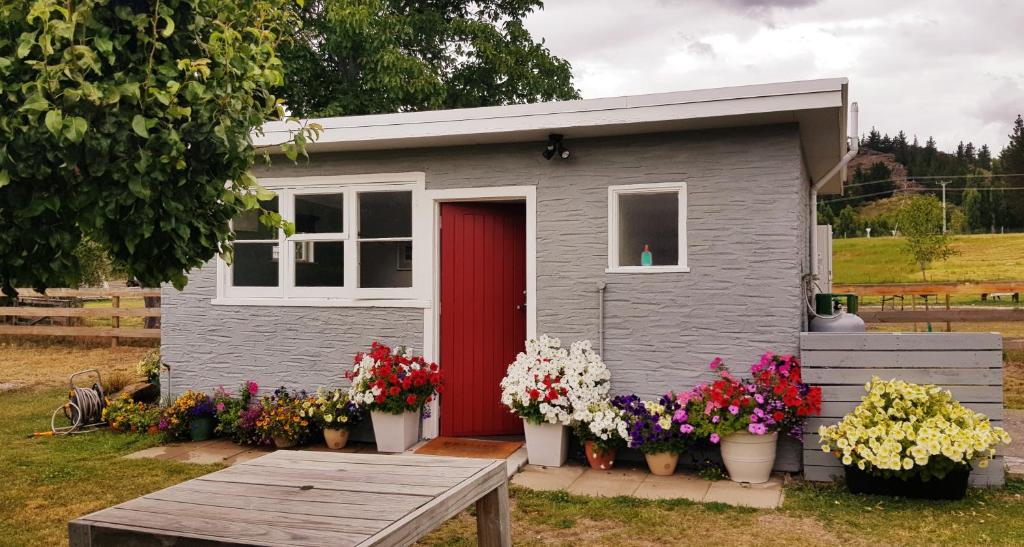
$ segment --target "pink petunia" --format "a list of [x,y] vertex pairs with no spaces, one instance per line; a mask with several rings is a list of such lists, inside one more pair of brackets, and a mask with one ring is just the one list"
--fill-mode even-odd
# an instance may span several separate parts
[[731,414],[736,415],[738,414],[739,410],[739,408],[735,405],[729,405],[728,410]]
[[720,436],[716,433],[712,433],[709,438],[710,442],[714,443],[712,444],[717,444],[720,440]]

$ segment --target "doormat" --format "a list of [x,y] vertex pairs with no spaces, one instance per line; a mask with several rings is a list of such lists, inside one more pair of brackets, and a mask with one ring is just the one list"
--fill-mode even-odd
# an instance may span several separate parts
[[446,437],[437,437],[428,442],[415,451],[416,454],[457,457],[492,459],[506,459],[522,446],[523,442],[481,440],[468,438]]

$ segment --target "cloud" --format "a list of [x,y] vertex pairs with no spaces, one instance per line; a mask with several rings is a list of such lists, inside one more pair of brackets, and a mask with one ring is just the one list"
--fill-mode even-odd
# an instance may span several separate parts
[[691,53],[698,56],[709,56],[713,57],[715,54],[714,47],[710,44],[699,40],[689,43],[686,48],[687,52]]
[[572,62],[576,83],[586,98],[841,76],[850,77],[851,100],[861,103],[860,127],[894,134],[901,129],[924,140],[931,134],[942,149],[953,149],[960,140],[987,143],[995,151],[1004,146],[1015,114],[1024,110],[1024,34],[1018,30],[1024,6],[1005,0],[903,0],[857,0],[632,0],[625,9],[621,0],[558,0],[525,21],[533,35],[545,38],[552,51]]

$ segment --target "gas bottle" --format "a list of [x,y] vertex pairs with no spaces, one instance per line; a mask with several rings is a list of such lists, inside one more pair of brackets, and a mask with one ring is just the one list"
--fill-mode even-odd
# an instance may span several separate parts
[[[856,313],[858,306],[858,296],[850,294],[840,294],[823,293],[815,295],[816,308],[815,313],[809,324],[809,331],[814,332],[865,332],[866,328],[865,323]],[[845,308],[838,300],[843,297],[847,298]]]

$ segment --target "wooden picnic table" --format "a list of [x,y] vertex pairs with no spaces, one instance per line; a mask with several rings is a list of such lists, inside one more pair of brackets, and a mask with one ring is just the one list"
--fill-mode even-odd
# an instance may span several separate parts
[[143,545],[195,545],[212,546],[235,545],[410,545],[475,502],[478,540],[481,546],[511,546],[506,462],[500,460],[404,455],[385,455],[306,451],[278,451],[135,499],[73,520],[69,524],[70,546]]

